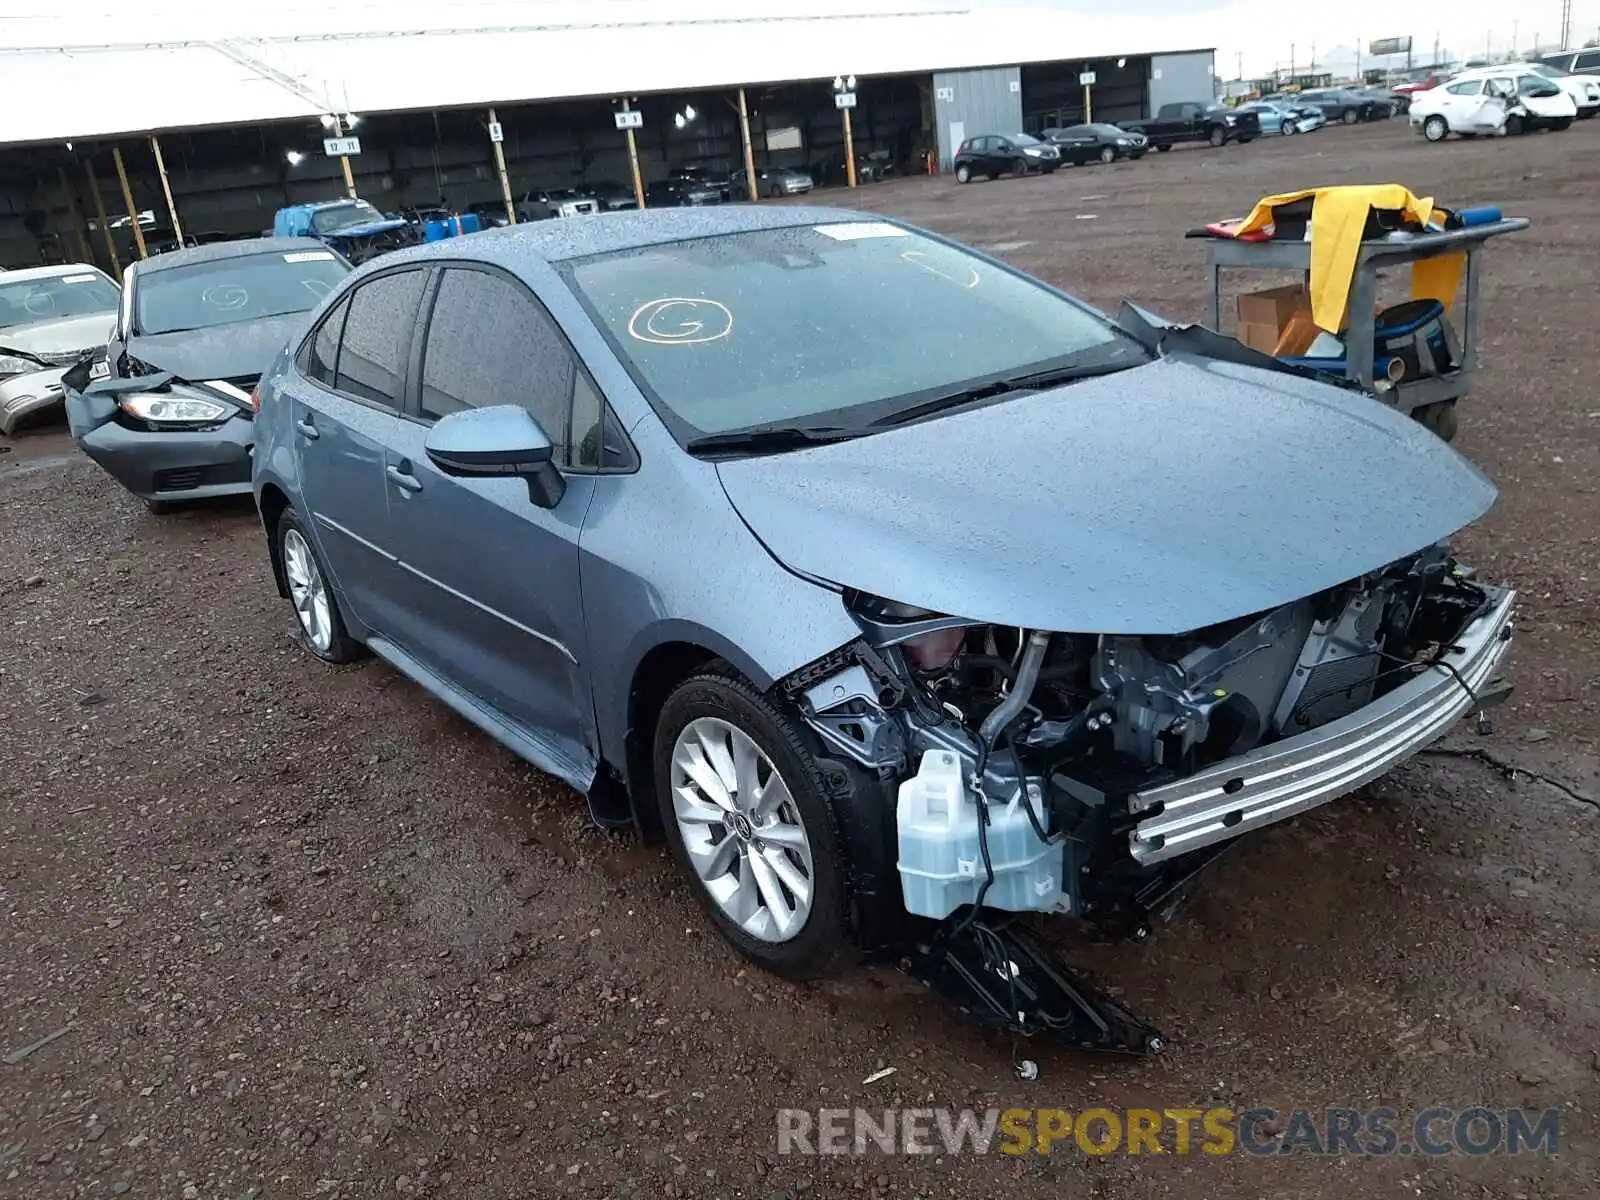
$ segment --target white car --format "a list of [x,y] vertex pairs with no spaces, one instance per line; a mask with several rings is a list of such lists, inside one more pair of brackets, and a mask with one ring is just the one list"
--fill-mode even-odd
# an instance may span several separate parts
[[1431,142],[1444,141],[1452,132],[1467,137],[1501,134],[1514,135],[1540,128],[1565,130],[1577,116],[1578,106],[1571,93],[1555,81],[1521,63],[1464,72],[1439,86],[1414,96],[1409,111],[1409,122]]
[[1577,107],[1577,115],[1580,120],[1590,119],[1600,112],[1600,76],[1583,74],[1571,74],[1544,63],[1528,63],[1526,69],[1552,80],[1572,97]]

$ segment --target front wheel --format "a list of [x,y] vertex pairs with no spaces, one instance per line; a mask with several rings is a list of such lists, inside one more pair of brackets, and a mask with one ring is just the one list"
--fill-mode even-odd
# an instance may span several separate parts
[[1208,143],[1214,148],[1219,148],[1226,142],[1226,134],[1222,127],[1218,126],[1211,127],[1208,137]]
[[1296,125],[1286,121],[1280,128],[1280,133],[1285,136],[1293,135],[1298,132]]
[[1012,161],[1010,168],[1011,174],[1016,177],[1022,177],[1028,174],[1028,164],[1026,159],[1020,157]]
[[1352,108],[1343,112],[1341,119],[1344,124],[1348,125],[1352,125],[1358,122],[1360,118],[1360,113]]
[[654,779],[667,839],[675,856],[691,875],[696,896],[728,941],[761,967],[791,979],[816,978],[842,965],[856,953],[849,917],[845,852],[836,797],[850,792],[828,788],[807,734],[791,718],[742,679],[708,672],[688,679],[670,695],[659,717],[654,742]]
[[1525,122],[1520,115],[1513,114],[1507,117],[1504,127],[1506,136],[1513,137],[1522,135],[1526,130]]
[[956,167],[955,174],[955,179],[958,184],[967,184],[971,178],[971,172],[969,167],[965,164],[961,164]]
[[1423,125],[1423,134],[1426,140],[1432,143],[1441,142],[1447,138],[1449,131],[1448,123],[1442,115],[1432,115],[1427,118]]
[[1113,147],[1107,146],[1101,149],[1099,153],[1099,161],[1103,164],[1112,164],[1116,158],[1116,152]]

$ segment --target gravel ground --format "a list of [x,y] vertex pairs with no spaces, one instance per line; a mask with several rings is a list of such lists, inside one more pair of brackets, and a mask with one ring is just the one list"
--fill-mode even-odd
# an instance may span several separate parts
[[[1071,951],[1174,1039],[1156,1061],[1108,1060],[1030,1044],[1040,1078],[1018,1080],[1008,1040],[976,1032],[941,1001],[874,967],[822,986],[796,987],[745,969],[710,930],[663,851],[587,827],[577,797],[525,766],[378,663],[326,670],[297,650],[247,503],[153,519],[52,430],[18,439],[0,459],[0,1055],[66,1032],[0,1072],[0,1194],[22,1197],[692,1196],[1557,1197],[1600,1191],[1594,1111],[1600,1103],[1600,901],[1594,892],[1600,635],[1596,601],[1600,416],[1591,321],[1600,304],[1599,122],[1509,142],[1427,146],[1398,123],[963,188],[944,178],[872,186],[860,200],[985,246],[1105,307],[1126,296],[1178,318],[1202,316],[1202,252],[1182,232],[1294,185],[1398,179],[1455,206],[1494,201],[1536,223],[1490,250],[1484,287],[1484,368],[1457,441],[1503,488],[1498,508],[1465,539],[1469,558],[1524,590],[1513,698],[1486,739],[1465,733],[1359,795],[1257,836],[1219,863],[1196,901],[1147,941]],[[1067,1144],[1048,1156],[779,1157],[777,1106],[1209,1105],[1561,1108],[1559,1157],[1090,1156]]]

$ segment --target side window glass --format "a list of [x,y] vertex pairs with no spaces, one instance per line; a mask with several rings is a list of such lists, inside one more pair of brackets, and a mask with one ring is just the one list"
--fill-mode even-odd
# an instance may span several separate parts
[[379,277],[357,287],[349,301],[338,358],[334,388],[357,398],[396,407],[426,275],[419,269]]
[[1572,71],[1590,71],[1600,67],[1600,50],[1584,52],[1576,56],[1572,65]]
[[297,364],[302,373],[308,378],[331,387],[333,383],[339,341],[349,307],[348,296],[334,306],[302,349]]
[[476,270],[446,269],[437,293],[428,330],[422,366],[421,415],[432,420],[460,410],[519,403],[532,413],[554,445],[556,462],[565,465],[576,364],[574,355],[557,326],[522,286],[496,274]]
[[571,431],[572,444],[570,462],[574,467],[594,469],[602,466],[603,452],[605,404],[596,387],[583,372],[578,372],[575,380],[572,410]]

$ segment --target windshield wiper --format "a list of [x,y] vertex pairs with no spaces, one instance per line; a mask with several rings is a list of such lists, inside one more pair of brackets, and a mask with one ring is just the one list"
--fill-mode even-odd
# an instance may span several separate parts
[[0,345],[0,356],[16,357],[48,368],[51,364],[37,355],[22,349]]
[[780,452],[846,440],[861,436],[866,431],[860,428],[852,429],[835,426],[771,426],[761,428],[704,435],[688,440],[685,448],[691,453],[742,451],[756,454]]
[[1041,389],[1088,378],[1116,373],[1141,364],[1144,358],[1120,357],[1116,359],[1053,368],[989,381],[933,397],[882,416],[871,422],[872,427],[900,425],[929,415],[1007,394]]

